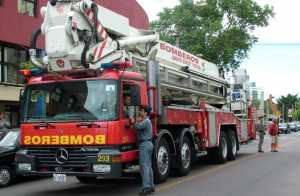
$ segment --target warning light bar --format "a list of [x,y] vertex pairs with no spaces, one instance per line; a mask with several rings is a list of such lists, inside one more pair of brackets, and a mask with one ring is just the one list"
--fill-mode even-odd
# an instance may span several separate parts
[[32,69],[28,69],[20,70],[19,73],[25,77],[36,76],[38,76],[43,74],[46,72],[43,70],[38,68],[34,68]]
[[119,62],[107,63],[101,64],[101,69],[124,69],[129,68],[134,66],[129,62],[127,61],[124,62]]

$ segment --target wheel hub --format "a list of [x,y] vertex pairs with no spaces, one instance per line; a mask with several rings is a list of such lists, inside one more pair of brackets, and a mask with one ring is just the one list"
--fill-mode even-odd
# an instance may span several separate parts
[[231,140],[232,144],[232,151],[233,155],[236,155],[237,151],[237,144],[235,136],[232,136]]
[[10,174],[8,170],[6,169],[1,169],[0,172],[0,184],[5,185],[9,182],[10,176]]
[[168,170],[169,160],[168,152],[165,146],[161,146],[158,151],[157,161],[158,165],[158,169],[160,173],[160,174],[164,175],[166,174]]
[[188,168],[190,164],[190,158],[191,160],[190,153],[190,148],[188,144],[186,143],[185,142],[182,146],[181,153],[181,158],[182,164],[184,168]]
[[222,144],[221,142],[222,146],[222,153],[224,159],[225,157],[226,159],[228,150],[227,147],[227,142],[225,138],[222,138]]

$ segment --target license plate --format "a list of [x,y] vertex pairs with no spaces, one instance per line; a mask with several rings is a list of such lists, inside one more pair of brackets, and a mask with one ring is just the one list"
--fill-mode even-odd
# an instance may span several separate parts
[[67,179],[67,176],[64,174],[53,174],[53,181],[57,183],[66,183]]
[[111,170],[111,165],[106,165],[98,164],[94,164],[93,166],[93,170],[94,172],[105,173],[109,173]]

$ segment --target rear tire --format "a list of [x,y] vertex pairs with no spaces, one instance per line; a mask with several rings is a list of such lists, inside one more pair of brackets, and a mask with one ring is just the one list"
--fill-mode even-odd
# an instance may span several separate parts
[[155,183],[159,183],[164,182],[168,179],[171,167],[171,160],[170,151],[170,147],[167,141],[163,138],[161,138],[157,146],[156,147],[153,161],[153,171]]
[[178,169],[177,172],[179,176],[184,176],[189,174],[191,168],[192,162],[192,155],[193,151],[191,146],[191,142],[187,136],[186,135],[183,139],[179,148],[177,160]]
[[219,146],[211,149],[209,151],[209,157],[212,158],[213,162],[220,164],[225,163],[227,162],[228,152],[228,144],[227,137],[225,132],[221,131],[220,135],[220,139]]
[[236,159],[238,146],[237,138],[235,133],[233,132],[235,131],[230,130],[227,132],[228,150],[228,159],[229,161],[234,160]]

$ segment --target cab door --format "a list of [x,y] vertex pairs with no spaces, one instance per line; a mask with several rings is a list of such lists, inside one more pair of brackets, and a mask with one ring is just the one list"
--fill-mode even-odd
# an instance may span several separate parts
[[141,83],[138,81],[133,81],[125,80],[121,82],[120,108],[120,127],[122,131],[122,143],[125,144],[135,144],[136,142],[136,131],[135,131],[130,123],[130,118],[136,119],[138,115],[138,111],[139,107],[141,104]]

